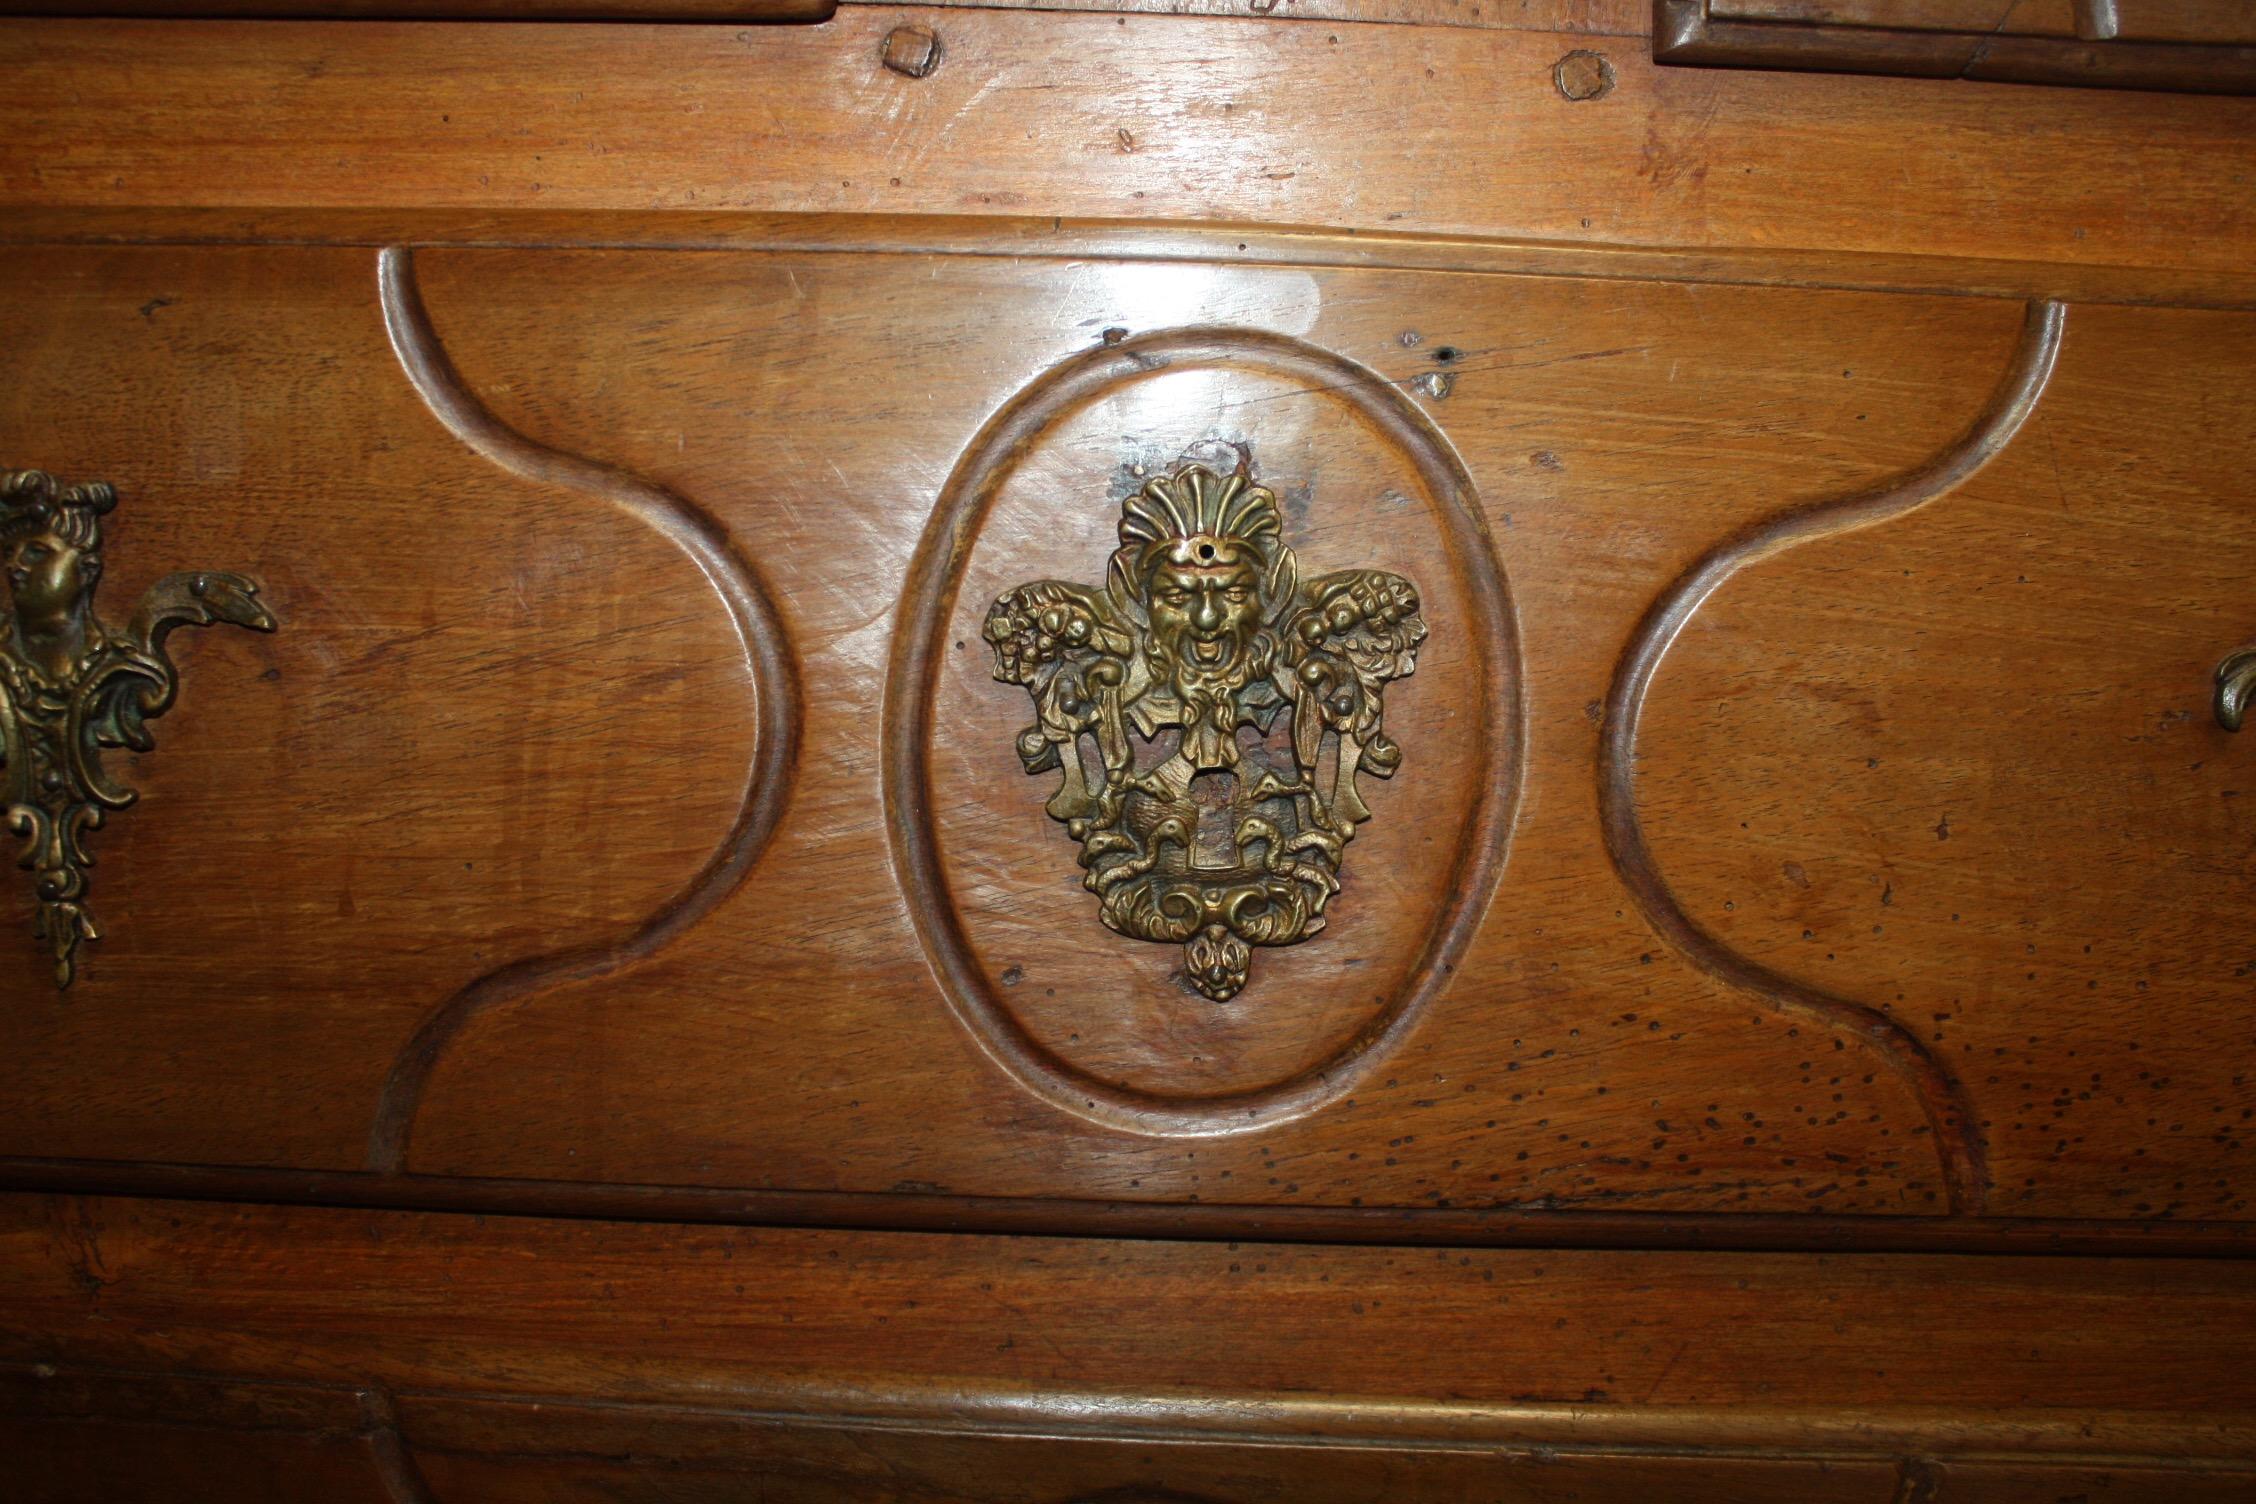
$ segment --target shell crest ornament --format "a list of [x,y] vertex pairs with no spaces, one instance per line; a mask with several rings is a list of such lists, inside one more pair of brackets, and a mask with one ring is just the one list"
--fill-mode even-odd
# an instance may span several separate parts
[[1257,484],[1243,455],[1233,474],[1191,462],[1150,480],[1122,504],[1116,549],[1100,588],[1037,580],[996,599],[983,625],[997,680],[1022,686],[1034,701],[1035,719],[1016,739],[1025,772],[1061,775],[1047,812],[1067,827],[1103,924],[1125,937],[1183,945],[1188,979],[1204,997],[1224,1003],[1247,985],[1254,947],[1294,945],[1320,932],[1339,884],[1346,846],[1370,812],[1357,787],[1361,773],[1390,778],[1403,756],[1383,728],[1385,686],[1412,673],[1426,630],[1412,581],[1384,570],[1349,569],[1303,581],[1272,490]]

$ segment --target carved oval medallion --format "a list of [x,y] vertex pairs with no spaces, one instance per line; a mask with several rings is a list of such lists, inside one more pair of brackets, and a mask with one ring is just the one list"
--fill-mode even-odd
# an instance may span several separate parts
[[1254,1128],[1302,1113],[1343,1092],[1406,1033],[1461,960],[1501,872],[1521,756],[1518,653],[1506,584],[1463,465],[1419,408],[1369,369],[1296,339],[1243,330],[1190,329],[1155,333],[1088,352],[1045,372],[990,419],[949,478],[910,570],[888,682],[884,755],[896,861],[922,942],[951,1007],[983,1048],[1024,1086],[1075,1114],[1134,1131],[1200,1135]]

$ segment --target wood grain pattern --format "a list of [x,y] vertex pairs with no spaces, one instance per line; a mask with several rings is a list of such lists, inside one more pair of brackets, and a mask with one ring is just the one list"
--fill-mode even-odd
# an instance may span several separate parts
[[[2246,381],[2252,349],[2180,316],[2127,327],[2099,310],[2077,309],[2049,392],[2013,446],[1950,500],[1889,528],[1762,564],[1709,604],[1710,633],[1685,640],[1646,704],[1647,820],[1682,898],[1737,947],[1803,980],[1884,1006],[1957,1064],[1985,1119],[1997,1212],[2121,1207],[2138,1215],[2245,1215],[2245,1192],[2228,1169],[2250,1151],[2246,1024],[2232,1013],[2246,959],[2240,935],[2208,929],[2189,906],[2236,883],[2247,841],[2242,744],[2215,726],[2206,691],[2220,640],[2236,647],[2254,625],[2225,576],[2246,562],[2213,547],[2245,511],[2245,487],[2206,470],[2202,455],[2240,453],[2254,438],[2242,409],[2208,399],[2157,407],[2147,395],[2200,351],[2220,392]],[[1779,656],[1745,641],[1746,629],[1790,599],[1802,645]],[[1772,796],[1723,819],[1704,802],[1722,779],[1772,779]],[[1735,855],[1714,863],[1692,853],[1726,830]],[[1797,774],[1770,759],[1788,742],[1811,750]],[[1826,855],[1803,839],[1822,830],[1843,843]],[[1880,630],[1860,648],[1848,617]],[[2062,1162],[2091,1167],[2058,1179]]]
[[1112,13],[1256,17],[1263,20],[1473,27],[1560,33],[1644,37],[1651,20],[1649,0],[999,0],[939,0],[944,5]]
[[[532,928],[505,933],[453,889],[400,913],[492,960],[393,954],[380,1008],[274,1071],[273,1019],[302,1007],[308,983],[261,984],[242,1034],[213,1034],[184,996],[175,1028],[122,1036],[99,1014],[12,1011],[21,1184],[57,1185],[95,1159],[241,1168],[246,1180],[153,1171],[143,1185],[416,1205],[444,1174],[517,1207],[642,1207],[662,1216],[1221,1232],[1552,1241],[1572,1211],[1910,1215],[1898,1243],[2089,1247],[2095,1220],[2170,1212],[2200,1224],[2150,1246],[2233,1248],[2246,1194],[2230,998],[2185,972],[2169,1032],[2136,1035],[2154,1125],[2120,1121],[2121,1157],[2045,1154],[2015,1104],[2127,1059],[2127,1041],[1992,1079],[2003,1040],[2047,1028],[2008,951],[1931,942],[1911,961],[1845,932],[1854,908],[1792,909],[1794,928],[1891,969],[1840,981],[1784,962],[1734,875],[1795,764],[1840,734],[1743,719],[1703,746],[1682,737],[1794,680],[1796,652],[1895,654],[1893,617],[1839,617],[1835,644],[1768,596],[1727,633],[1655,601],[1704,596],[1734,537],[1776,541],[1815,497],[1881,495],[1875,516],[1964,481],[1966,432],[2009,371],[2030,391],[2043,363],[2015,353],[2020,309],[2003,301],[1613,280],[1011,256],[463,248],[416,254],[455,390],[481,394],[487,415],[453,425],[541,480],[645,476],[650,496],[697,497],[719,538],[756,541],[776,623],[751,635],[799,656],[804,748],[789,804],[758,806],[791,735],[723,592],[653,536],[699,625],[674,651],[725,678],[652,689],[707,781],[686,804],[658,763],[618,764],[600,735],[547,764],[559,798],[632,785],[652,800],[641,826],[678,864],[621,886],[600,938],[538,888],[511,897]],[[1384,498],[1428,488],[1322,373],[1246,366],[1240,335],[1094,395],[1016,459],[950,603],[901,608],[898,593],[967,439],[1053,365],[1123,363],[1161,334],[1104,345],[1105,329],[1281,327],[1447,437],[1514,592],[1527,746],[1509,864],[1454,973],[1357,1082],[1321,1085],[1305,1112],[1216,1143],[1122,1133],[1030,1095],[951,1020],[898,887],[883,783],[929,763],[939,871],[964,924],[977,985],[1092,1079],[1177,1102],[1262,1090],[1322,1064],[1403,984],[1442,899],[1479,900],[1446,877],[1469,793],[1515,755],[1481,752],[1482,634],[1452,585],[1433,584],[1437,648],[1389,711],[1422,776],[1385,789],[1350,913],[1230,1011],[1185,1001],[1160,954],[1139,958],[1096,925],[1008,746],[1022,713],[974,650],[983,590],[1103,553],[1114,478],[1203,437],[1250,441],[1268,469],[1311,487],[1288,523],[1321,556],[1389,560],[1430,583],[1460,580],[1463,546]],[[2156,351],[2135,388],[2081,385],[2035,406],[2080,445],[2130,454],[2093,502],[2102,535],[2146,538],[2204,607],[2183,640],[2213,655],[2245,638],[2231,546],[2158,520],[2171,499],[2226,485],[2251,441],[2197,398],[2246,341],[2243,314],[2120,308],[2097,326],[2096,363]],[[26,287],[88,286],[120,337],[175,313],[149,291],[232,263],[238,286],[306,286],[308,318],[344,320],[355,377],[420,423],[414,466],[460,464],[456,513],[486,515],[519,480],[454,448],[384,348],[375,250],[106,248],[60,275],[25,249]],[[1988,989],[1981,1050],[1919,1038],[2013,1170],[2012,1212],[2071,1224],[1933,1221],[1983,1202],[1971,1156],[1936,1146],[1935,1098],[1739,993],[1759,973],[1766,1002],[1818,995],[1883,1021],[1905,996]],[[2105,772],[2026,751],[2019,680],[1970,671],[1946,770],[2012,768],[2035,812]],[[183,803],[222,806],[248,842],[296,844],[305,954],[344,942],[347,864],[287,828],[294,806],[225,800],[213,763]],[[270,932],[143,899],[151,942],[222,975]],[[887,732],[911,707],[884,688],[900,625],[928,622],[942,707],[931,739]],[[1853,1230],[1595,1219],[1590,1238],[1838,1246]],[[304,318],[240,291],[199,294],[195,317],[261,350],[307,345]],[[2229,804],[2175,827],[2218,914],[2244,899]],[[2036,621],[1971,590],[1936,600],[1937,627],[2038,645]],[[2165,945],[2229,970],[2230,926],[2189,942],[2182,925],[2125,934],[2108,965],[2154,965]],[[503,961],[566,952],[509,984],[537,1009],[444,1008]],[[1797,834],[1777,864],[1825,874],[1862,848],[1854,823]],[[402,1050],[427,1082],[410,1152],[379,1085]],[[26,356],[26,398],[123,368]],[[381,741],[324,748],[347,784],[394,776]],[[581,544],[616,567],[633,527],[603,499]],[[427,775],[500,819],[510,803],[439,758]],[[2013,923],[1995,874],[1965,879],[1955,907]],[[2049,459],[2017,441],[1998,460],[2027,488]],[[369,1182],[261,1180],[257,1172],[361,1168]],[[746,819],[777,821],[756,869],[710,862],[744,862]],[[2140,600],[2108,595],[2091,630],[2120,634]],[[1600,832],[1633,813],[1652,849],[1636,855]],[[424,1020],[454,1016],[446,1052],[409,1045]],[[206,545],[257,562],[275,549],[248,532]],[[197,1085],[258,1081],[214,1114]],[[1749,655],[1725,668],[1686,669],[1720,641]],[[2072,986],[2109,985],[2103,961],[2068,961]],[[415,689],[394,713],[452,704],[450,689]],[[145,475],[151,496],[193,485],[184,468]],[[2029,547],[1978,528],[1981,558]],[[343,1148],[377,1116],[377,1156]],[[359,991],[330,985],[323,1007],[360,1009]],[[1673,903],[1713,945],[1663,923]],[[1804,598],[1838,590],[1822,564]],[[1637,875],[1668,874],[1658,906]]]
[[729,613],[756,696],[757,740],[742,804],[709,863],[625,938],[513,961],[462,988],[426,1017],[395,1058],[382,1090],[370,1132],[369,1167],[384,1173],[402,1169],[424,1084],[448,1042],[477,1015],[563,981],[597,977],[657,950],[705,916],[748,874],[781,818],[798,752],[800,711],[795,673],[774,607],[735,543],[706,512],[670,493],[628,475],[529,442],[493,418],[461,384],[422,304],[407,250],[389,247],[379,256],[377,273],[387,334],[408,380],[449,432],[504,470],[529,480],[571,487],[606,501],[628,517],[662,535],[692,561]]
[[2251,1473],[2194,1456],[2147,1462],[1894,1456],[1885,1447],[1905,1437],[1871,1435],[1859,1445],[1758,1455],[1731,1446],[1390,1442],[1335,1435],[1313,1445],[1178,1434],[1138,1438],[1092,1426],[1043,1430],[902,1417],[754,1415],[721,1407],[412,1394],[396,1398],[381,1390],[0,1365],[0,1431],[31,1446],[12,1480],[16,1496],[35,1501],[144,1496],[221,1499],[429,1501],[736,1500],[749,1491],[799,1504],[934,1504],[978,1498],[984,1504],[1181,1504],[1185,1500],[1351,1504],[1479,1498],[1517,1504],[1666,1498],[1698,1504],[1809,1504],[1813,1501],[1896,1502],[1912,1484],[1932,1499],[2056,1502],[2064,1488],[2152,1504],[2206,1504],[2245,1497]]
[[1781,1010],[1862,1041],[1908,1081],[1920,1099],[1955,1211],[1980,1212],[1987,1193],[1984,1140],[1964,1084],[1909,1028],[1878,1010],[1801,985],[1729,949],[1691,918],[1654,863],[1637,804],[1638,729],[1649,687],[1662,659],[1709,597],[1740,571],[1786,549],[1902,518],[1958,488],[2011,444],[2041,398],[2058,357],[2067,311],[2059,304],[2032,304],[2021,341],[1988,404],[1960,439],[1900,477],[1848,497],[1801,506],[1742,531],[1707,553],[1657,599],[1625,649],[1608,698],[1599,773],[1602,821],[1615,867],[1649,923],[1695,964]]
[[[171,562],[227,547],[297,632],[181,641],[181,661],[200,692],[166,721],[166,746],[132,773],[161,819],[117,824],[100,856],[102,886],[126,916],[65,1001],[35,973],[9,966],[0,1064],[11,1149],[110,1153],[129,1140],[161,1158],[359,1166],[388,1060],[436,1003],[507,961],[630,932],[696,874],[741,809],[758,736],[751,674],[726,610],[678,549],[567,489],[516,479],[460,445],[419,402],[387,348],[371,253],[269,259],[248,251],[159,266],[133,254],[15,252],[5,275],[14,295],[0,309],[16,362],[4,397],[7,444],[70,466],[98,460],[147,507],[115,518],[113,586],[129,595]],[[27,896],[9,884],[7,930],[29,946]]]
[[207,245],[448,246],[794,252],[1099,259],[1140,263],[1326,267],[1491,273],[1732,286],[1770,286],[2192,308],[2256,308],[2256,276],[2243,268],[2196,271],[2150,266],[2085,266],[1936,255],[1826,253],[1763,245],[1693,250],[1485,237],[1321,230],[1253,224],[1208,225],[1150,220],[1085,220],[1017,215],[913,215],[381,210],[302,211],[34,206],[0,218],[0,244]]
[[[1535,702],[1565,706],[1529,756],[1572,786],[1514,840],[1539,839],[1525,898],[1507,888],[1449,995],[1454,1016],[1510,1020],[1505,1034],[1433,1022],[1352,1106],[1235,1147],[1155,1144],[1069,1126],[979,1059],[945,1015],[885,871],[870,777],[886,746],[876,717],[896,587],[870,560],[907,558],[962,437],[1039,371],[1170,289],[1179,316],[1315,321],[1309,336],[1403,381],[1447,363],[1457,384],[1433,412],[1460,437],[1525,429],[1515,390],[1552,404],[1589,379],[1593,406],[1622,412],[1652,401],[1645,355],[1558,359],[1650,345],[1672,315],[1721,334],[1739,317],[1727,306],[1642,293],[1591,303],[1574,286],[1453,287],[1454,324],[1409,347],[1425,296],[1325,289],[1297,271],[1191,282],[1133,272],[1042,285],[1040,324],[1061,330],[1031,351],[991,317],[1031,269],[1004,264],[852,265],[853,302],[834,303],[825,262],[772,265],[750,300],[739,262],[525,253],[430,254],[425,288],[474,387],[532,399],[505,419],[533,435],[601,428],[572,389],[509,375],[588,362],[660,383],[640,430],[613,427],[606,457],[702,498],[767,546],[812,694],[801,792],[756,885],[620,988],[571,986],[463,1038],[433,1080],[414,1169],[561,1179],[950,1192],[1350,1204],[1491,1204],[1571,1176],[1602,1197],[1635,1187],[1634,1204],[1807,1206],[1812,1183],[1774,1157],[1851,1153],[1873,1207],[1925,1208],[1931,1156],[1873,1154],[1875,1126],[1916,1142],[1920,1110],[1888,1083],[1853,1088],[1878,1122],[1836,1123],[1751,1152],[1774,1168],[1721,1167],[1749,1147],[1700,1132],[1700,1164],[1731,1189],[1709,1192],[1649,1147],[1652,1117],[1699,1124],[1724,1077],[1740,1111],[1767,1118],[1804,1054],[1788,1035],[1730,1043],[1740,1015],[1713,983],[1662,963],[1613,893],[1593,827],[1595,731],[1578,707],[1603,696],[1615,646],[1668,571],[1629,569],[1613,585],[1611,627],[1546,610],[1546,650],[1527,655]],[[1056,927],[987,954],[988,985],[1085,1001],[1065,1021],[1119,1069],[1192,1093],[1317,1045],[1293,1020],[1370,1005],[1356,977],[1412,958],[1344,927],[1232,1015],[1185,1003],[1163,974],[1088,918],[1009,748],[1021,712],[987,676],[975,598],[956,604],[947,633],[958,707],[939,755],[954,767],[950,807],[988,822],[1004,800],[1006,843],[950,874],[988,915],[1061,905]],[[1156,373],[1043,450],[1013,527],[990,557],[1005,584],[1058,555],[1083,558],[1110,525],[1105,479],[1149,444],[1172,452],[1214,427],[1252,439],[1267,465],[1347,499],[1407,486],[1378,450],[1349,449],[1325,395],[1225,368]],[[1957,362],[1888,442],[1905,464],[1943,443],[1977,410],[2011,348],[2017,309],[1936,304],[1924,325],[1863,326],[1919,367],[1948,350]],[[1512,481],[1480,489],[1515,583],[1524,567],[1580,600],[1590,530],[1619,525],[1605,492],[1537,485],[1594,511],[1521,501],[1549,471],[1516,448],[1488,451]],[[1418,921],[1419,845],[1447,825],[1375,823],[1367,881],[1412,883],[1402,894],[1365,888],[1363,935]],[[1575,985],[1550,968],[1580,954],[1601,989],[1657,987],[1708,1023],[1650,1031],[1638,1001],[1560,1018]],[[1734,389],[1708,353],[1709,383],[1675,395],[1719,421],[1749,400],[1790,401],[1806,382],[1775,367]],[[853,407],[829,399],[812,352],[885,347],[890,379]],[[1399,702],[1407,746],[1450,735],[1450,708],[1421,693],[1445,668],[1432,658]],[[1769,509],[1745,486],[1743,452],[1715,454],[1738,518],[1785,506],[1806,479],[1778,475]],[[1512,383],[1513,329],[1579,327],[1576,344],[1532,349],[1531,389]],[[1797,372],[1837,371],[1845,305],[1830,305]],[[679,413],[749,391],[759,416],[723,427]],[[542,1081],[503,1123],[481,1107],[495,1079]],[[553,346],[529,310],[562,295],[580,311]],[[953,1125],[908,1144],[898,1126],[913,1089],[919,1117]],[[1382,513],[1326,546],[1368,552]],[[1722,1071],[1688,1064],[1687,1037],[1735,1062]],[[1675,514],[1678,536],[1696,547],[1714,520]],[[1652,485],[1625,434],[1623,485]],[[1664,1104],[1624,1121],[1611,1094]],[[659,352],[696,348],[691,377]],[[887,341],[906,322],[923,340]]]
[[[28,1499],[787,1500],[799,1504],[1303,1504],[2218,1501],[2256,1495],[2256,1077],[2248,1069],[2249,751],[2209,711],[2215,664],[2254,641],[2255,100],[1656,67],[1631,0],[1216,0],[843,7],[822,27],[758,27],[687,0],[688,25],[0,19],[12,110],[0,151],[0,458],[119,482],[119,567],[221,559],[258,577],[289,630],[200,640],[140,817],[100,851],[117,927],[66,1006],[0,956],[0,1487]],[[1415,580],[1429,638],[1385,700],[1402,767],[1370,800],[1325,929],[1202,995],[1179,952],[1105,930],[1013,744],[1028,708],[980,640],[987,601],[1026,578],[1086,579],[1154,471],[1228,449],[1251,457],[1304,564]],[[2148,65],[2182,52],[2203,0],[1913,0],[1898,51]],[[1863,0],[1736,0],[1658,15],[1797,37],[1889,18]],[[0,937],[29,918],[0,886]]]
[[[1129,1484],[1233,1498],[1449,1499],[1470,1485],[1509,1499],[1574,1485],[1601,1499],[1649,1497],[1657,1485],[1723,1498],[1887,1498],[1908,1457],[1966,1463],[1972,1481],[2139,1475],[2223,1493],[2246,1446],[2251,1394],[2236,1360],[2256,1319],[2245,1265],[1948,1259],[1951,1302],[1936,1302],[1934,1259],[1308,1249],[675,1229],[498,1219],[12,1197],[0,1202],[0,1263],[16,1296],[0,1314],[1,1412],[359,1434],[354,1396],[371,1388],[392,1402],[402,1440],[437,1498],[582,1497],[664,1475],[608,1462],[624,1453],[685,1469],[685,1486],[717,1491],[744,1470],[816,1499],[962,1497],[1043,1499]],[[1315,1384],[1300,1334],[1335,1333]],[[510,1321],[464,1324],[454,1310],[463,1298]],[[135,1369],[195,1369],[199,1382],[132,1376]]]
[[167,20],[226,19],[474,21],[503,22],[666,22],[814,24],[830,18],[838,0],[4,0],[0,13],[23,16],[80,17],[142,16]]
[[[1765,247],[2244,272],[2256,213],[2239,178],[2256,102],[1654,68],[1642,42],[1474,29],[1251,24],[1236,20],[849,6],[821,28],[330,25],[283,23],[0,22],[0,58],[24,101],[0,150],[0,203],[45,205],[955,213],[1242,222],[1692,248]],[[958,65],[912,80],[883,69],[881,39],[904,22],[933,27]],[[1551,78],[1562,55],[1580,45],[1603,53],[1618,81],[1602,100],[1567,101]]]

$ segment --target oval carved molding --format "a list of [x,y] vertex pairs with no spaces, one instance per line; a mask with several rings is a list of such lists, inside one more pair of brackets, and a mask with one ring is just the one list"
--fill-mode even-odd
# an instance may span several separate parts
[[[1054,366],[1004,403],[970,443],[943,488],[908,570],[887,678],[884,711],[884,781],[894,864],[923,950],[952,1012],[986,1054],[1021,1086],[1064,1112],[1123,1131],[1166,1136],[1206,1136],[1253,1130],[1306,1114],[1350,1089],[1407,1034],[1449,980],[1484,916],[1504,867],[1522,777],[1525,737],[1517,629],[1505,577],[1463,462],[1425,413],[1380,375],[1350,359],[1292,337],[1256,330],[1196,327],[1156,331],[1084,352]],[[945,879],[928,762],[942,652],[959,601],[968,556],[998,494],[1022,461],[1056,424],[1094,399],[1160,371],[1239,368],[1286,380],[1345,403],[1416,473],[1459,577],[1469,634],[1471,697],[1461,712],[1489,732],[1451,864],[1451,880],[1403,983],[1329,1057],[1265,1085],[1211,1094],[1173,1094],[1103,1081],[1045,1045],[1015,1016],[985,977]],[[1000,790],[1017,781],[1009,749],[1003,747],[994,773]]]
[[738,815],[700,871],[625,936],[513,961],[469,983],[429,1013],[395,1058],[385,1081],[369,1136],[368,1167],[380,1173],[404,1173],[414,1120],[438,1059],[474,1018],[559,983],[594,978],[656,952],[701,920],[747,877],[781,820],[796,764],[802,720],[797,676],[780,619],[757,575],[719,523],[698,505],[638,476],[537,443],[500,422],[463,383],[435,329],[417,286],[411,251],[388,246],[377,259],[380,299],[386,330],[402,370],[435,418],[469,448],[513,476],[590,495],[666,539],[696,566],[729,615],[754,687],[754,744]]
[[2038,404],[2057,361],[2065,325],[2065,307],[2055,301],[2030,303],[2018,343],[1987,403],[1957,440],[1922,463],[1869,488],[1796,506],[1759,521],[1705,552],[1658,596],[1634,630],[1617,665],[1605,708],[1598,772],[1601,820],[1608,856],[1642,915],[1667,944],[1707,974],[1749,994],[1768,1007],[1859,1040],[1876,1052],[1914,1093],[1930,1128],[1953,1213],[1967,1215],[1982,1211],[1987,1187],[1982,1135],[1963,1085],[1917,1035],[1880,1008],[1796,981],[1730,948],[1691,918],[1659,869],[1645,834],[1637,802],[1637,746],[1644,701],[1664,657],[1685,627],[1719,589],[1744,569],[1784,550],[1896,520],[1945,496],[1973,477],[2012,442]]

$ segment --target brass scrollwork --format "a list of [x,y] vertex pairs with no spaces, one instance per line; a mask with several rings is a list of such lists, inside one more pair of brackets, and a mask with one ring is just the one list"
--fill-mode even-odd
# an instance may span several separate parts
[[102,765],[103,748],[154,749],[148,724],[173,706],[179,674],[166,652],[166,639],[177,626],[226,622],[264,632],[277,626],[250,579],[230,573],[195,572],[167,575],[147,591],[127,627],[102,623],[92,608],[103,565],[101,518],[117,506],[117,492],[105,482],[63,486],[45,471],[0,471],[0,570],[6,581],[6,612],[0,631],[0,817],[25,848],[19,864],[33,873],[37,903],[35,933],[50,949],[58,988],[72,983],[79,944],[102,934],[84,899],[88,888],[86,838],[112,812],[134,804],[138,793],[113,781]]
[[[1358,773],[1392,776],[1402,753],[1382,728],[1384,685],[1411,672],[1426,632],[1415,587],[1399,574],[1357,568],[1302,581],[1271,490],[1255,484],[1243,455],[1230,475],[1192,462],[1150,481],[1124,502],[1105,585],[1099,590],[1051,580],[1022,585],[997,598],[984,624],[998,680],[1025,687],[1038,713],[1016,742],[1026,772],[1060,771],[1061,785],[1046,807],[1076,841],[1103,924],[1128,937],[1184,944],[1189,981],[1207,998],[1226,1002],[1247,983],[1253,946],[1290,946],[1320,931],[1349,840],[1371,812],[1357,791]],[[1268,735],[1281,718],[1289,731],[1280,745]],[[1093,745],[1095,769],[1084,762],[1083,739]]]

